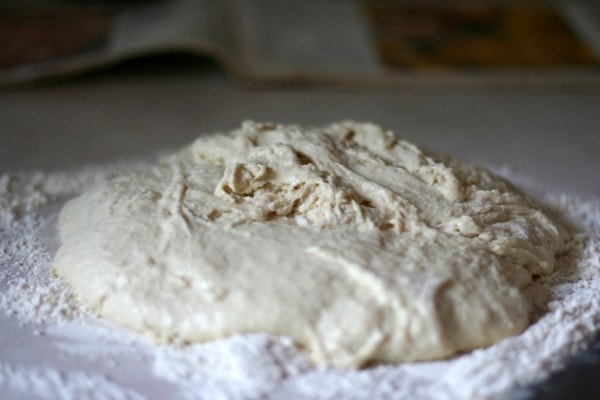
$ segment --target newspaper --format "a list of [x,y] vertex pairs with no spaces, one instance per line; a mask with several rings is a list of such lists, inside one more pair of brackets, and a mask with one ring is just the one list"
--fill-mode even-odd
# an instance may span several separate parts
[[7,86],[80,73],[135,57],[154,54],[181,52],[212,57],[237,79],[253,83],[283,84],[374,85],[388,86],[417,84],[508,83],[600,83],[600,6],[593,0],[561,1],[501,1],[483,2],[467,1],[439,2],[374,0],[175,0],[168,1],[108,2],[7,2],[0,4],[0,85]]

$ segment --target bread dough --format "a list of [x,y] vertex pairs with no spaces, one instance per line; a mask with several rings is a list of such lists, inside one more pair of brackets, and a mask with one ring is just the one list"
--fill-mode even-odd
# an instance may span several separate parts
[[53,262],[55,273],[68,279],[93,311],[117,323],[145,333],[158,342],[198,342],[254,331],[290,336],[316,363],[357,368],[369,361],[391,362],[435,359],[489,344],[522,331],[528,324],[529,305],[521,292],[533,275],[549,273],[563,241],[561,229],[526,198],[495,175],[453,159],[432,156],[374,124],[345,122],[318,129],[289,125],[247,122],[230,134],[203,136],[184,150],[143,171],[120,176],[73,199],[62,210],[59,223],[62,244]]

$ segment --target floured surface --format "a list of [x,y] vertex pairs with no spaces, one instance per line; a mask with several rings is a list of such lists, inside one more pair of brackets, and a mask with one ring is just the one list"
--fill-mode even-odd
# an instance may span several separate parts
[[90,309],[111,320],[144,333],[159,342],[197,343],[243,333],[269,333],[291,337],[318,364],[356,368],[372,361],[391,362],[440,359],[460,351],[486,346],[522,331],[529,323],[529,304],[521,292],[534,274],[545,275],[553,270],[555,256],[564,243],[559,226],[506,183],[482,169],[426,153],[376,125],[348,122],[317,128],[248,122],[230,134],[205,136],[177,154],[139,172],[123,175],[70,201],[61,212],[59,224],[62,243],[54,262],[55,271],[74,286]]
[[552,274],[533,281],[526,294],[534,305],[534,322],[522,333],[489,347],[442,361],[375,366],[355,371],[315,367],[299,354],[288,340],[266,335],[247,335],[191,346],[155,346],[138,337],[89,317],[67,285],[48,274],[55,248],[51,237],[62,202],[115,173],[101,168],[59,173],[11,173],[0,176],[0,341],[0,394],[17,399],[53,398],[76,399],[88,393],[95,393],[95,398],[138,399],[151,398],[211,399],[216,398],[301,398],[330,399],[341,398],[380,399],[466,399],[503,394],[516,387],[534,382],[564,364],[568,357],[583,348],[598,330],[600,323],[600,204],[547,193],[508,171],[499,171],[539,200],[571,226],[565,249]]

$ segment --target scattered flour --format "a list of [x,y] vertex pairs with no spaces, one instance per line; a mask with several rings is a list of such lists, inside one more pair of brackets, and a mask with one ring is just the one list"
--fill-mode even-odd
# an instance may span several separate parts
[[54,253],[58,245],[55,229],[58,212],[67,199],[121,171],[135,169],[140,165],[120,165],[111,167],[92,167],[81,170],[46,173],[9,173],[0,175],[0,398],[22,399],[141,399],[145,398],[200,399],[306,399],[455,399],[496,398],[517,387],[539,381],[564,364],[566,359],[585,347],[600,329],[600,200],[583,201],[566,196],[550,194],[507,169],[495,170],[536,198],[570,228],[571,236],[553,274],[534,281],[527,291],[532,301],[534,322],[523,334],[506,339],[494,345],[442,361],[371,366],[360,370],[349,370],[314,367],[296,350],[288,339],[260,334],[238,336],[228,339],[187,346],[155,346],[134,334],[92,317],[80,304],[78,298],[63,281],[51,276],[49,271]]
[[81,372],[62,373],[54,369],[15,367],[0,363],[0,393],[6,396],[5,398],[13,398],[22,397],[33,400],[40,399],[48,399],[48,400],[69,398],[76,399],[93,398],[101,400],[132,400],[145,399],[139,394],[115,384],[103,377]]

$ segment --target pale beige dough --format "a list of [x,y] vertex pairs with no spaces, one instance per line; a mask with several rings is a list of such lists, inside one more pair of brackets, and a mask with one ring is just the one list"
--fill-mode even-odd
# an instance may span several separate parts
[[55,273],[68,279],[93,311],[122,325],[146,333],[157,341],[195,342],[252,332],[265,332],[292,337],[316,363],[355,368],[370,361],[394,362],[433,359],[487,345],[522,331],[528,324],[529,305],[521,292],[533,275],[551,272],[555,255],[562,248],[562,230],[531,202],[494,175],[455,160],[431,156],[376,125],[345,122],[318,129],[249,122],[233,133],[203,136],[187,148],[144,171],[118,177],[71,200],[62,211],[59,224],[62,243],[54,262]]

